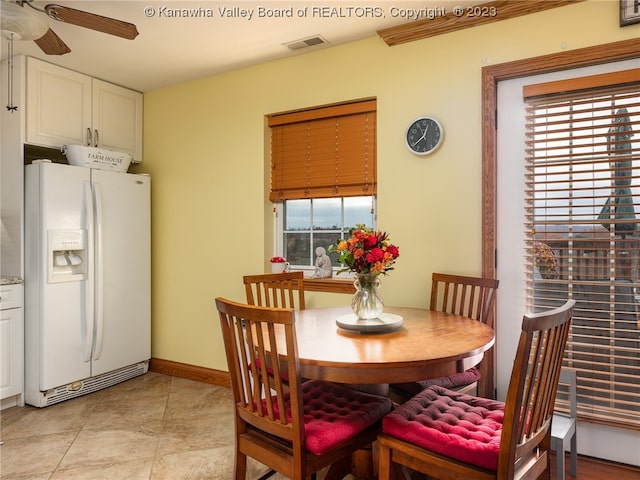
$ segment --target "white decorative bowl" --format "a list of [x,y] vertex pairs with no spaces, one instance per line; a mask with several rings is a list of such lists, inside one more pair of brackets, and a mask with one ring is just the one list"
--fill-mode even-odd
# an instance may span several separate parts
[[81,145],[64,145],[61,150],[71,165],[112,171],[119,172],[127,172],[132,159],[130,154],[98,148]]

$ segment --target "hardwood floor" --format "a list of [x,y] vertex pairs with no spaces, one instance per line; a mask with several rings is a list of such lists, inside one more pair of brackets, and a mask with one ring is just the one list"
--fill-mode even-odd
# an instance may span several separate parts
[[[581,480],[638,480],[640,477],[640,468],[610,463],[595,459],[578,456],[577,477],[572,477],[569,473],[568,467],[569,461],[568,456],[566,459],[567,470],[565,476],[566,480],[576,479]],[[556,480],[555,470],[553,469],[551,479]],[[552,457],[552,466],[555,461],[555,457]]]
[[[569,470],[569,458],[567,454],[565,463],[566,465],[565,480],[636,480],[640,479],[640,467],[616,464],[578,455],[577,476],[571,476]],[[426,476],[413,471],[411,475],[411,480],[433,480]],[[551,461],[552,468],[551,475],[551,480],[557,480],[555,465],[555,454],[552,454]]]

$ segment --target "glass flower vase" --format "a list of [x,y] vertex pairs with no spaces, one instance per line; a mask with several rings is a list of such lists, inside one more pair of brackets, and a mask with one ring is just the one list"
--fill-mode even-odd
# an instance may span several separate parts
[[378,274],[356,274],[356,278],[353,285],[356,287],[356,292],[353,297],[351,305],[354,313],[359,319],[370,319],[377,318],[383,312],[384,304],[379,292],[381,281]]

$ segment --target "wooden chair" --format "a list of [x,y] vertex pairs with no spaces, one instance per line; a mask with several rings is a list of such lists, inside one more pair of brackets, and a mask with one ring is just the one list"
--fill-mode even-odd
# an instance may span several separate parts
[[575,300],[568,300],[563,306],[546,312],[524,316],[520,336],[505,402],[473,396],[436,386],[429,387],[383,419],[383,429],[378,438],[380,449],[379,479],[389,480],[393,472],[407,474],[407,468],[421,472],[434,479],[447,480],[467,478],[477,480],[501,480],[550,478],[550,460],[551,426],[561,367],[573,312]]
[[303,280],[304,276],[302,271],[270,274],[247,275],[243,277],[246,292],[247,304],[254,305],[278,308],[290,308],[305,309],[304,281]]
[[[430,309],[465,316],[482,322],[493,328],[493,306],[495,299],[495,293],[499,284],[498,279],[483,278],[437,273],[433,273],[430,303]],[[480,396],[494,397],[493,372],[493,348],[487,354],[485,360],[451,376],[431,379],[415,382],[408,382],[390,385],[390,395],[398,403],[403,403],[429,386],[438,385],[468,393],[476,391]],[[483,376],[486,381],[478,391],[478,382]]]
[[556,452],[557,460],[557,480],[564,480],[565,476],[565,452],[567,444],[569,444],[570,460],[570,474],[575,477],[577,474],[577,430],[576,426],[577,420],[577,374],[575,369],[563,367],[561,370],[559,383],[565,388],[569,409],[567,414],[559,412],[554,413],[552,422],[551,443],[551,448]]
[[[315,472],[331,465],[326,478],[343,478],[350,470],[352,453],[375,441],[382,417],[392,410],[392,402],[387,398],[356,391],[345,386],[318,380],[300,381],[294,310],[245,305],[217,297],[216,304],[219,313],[235,406],[235,480],[246,479],[248,456],[291,479],[300,480],[315,476]],[[268,375],[264,366],[268,363],[274,365],[275,375]],[[276,330],[284,333],[284,341],[276,343]],[[289,380],[288,386],[281,380],[284,373]]]
[[[246,292],[247,304],[254,305],[279,308],[305,309],[304,280],[304,275],[302,271],[296,272],[289,272],[270,274],[247,275],[243,277]],[[267,370],[270,375],[273,375],[273,369],[269,366]],[[286,374],[282,379],[287,382]],[[258,367],[260,367],[260,363],[258,359]]]

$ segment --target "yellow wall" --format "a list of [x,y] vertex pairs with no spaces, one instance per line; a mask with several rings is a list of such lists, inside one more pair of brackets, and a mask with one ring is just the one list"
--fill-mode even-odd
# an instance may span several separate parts
[[[394,271],[383,280],[382,294],[387,304],[425,306],[433,270],[478,275],[481,269],[481,70],[483,66],[638,37],[640,25],[618,27],[618,0],[590,1],[389,48],[378,36],[342,46],[334,47],[145,93],[144,164],[139,168],[152,174],[153,357],[222,370],[227,369],[213,300],[217,295],[243,301],[241,275],[265,271],[273,236],[271,207],[267,200],[268,178],[265,174],[265,114],[366,97],[378,98],[378,227],[389,232],[402,253]],[[439,119],[445,130],[445,143],[433,156],[417,157],[407,151],[403,138],[405,128],[415,117],[427,114]],[[309,293],[309,306],[348,303],[346,295],[313,294]]]

